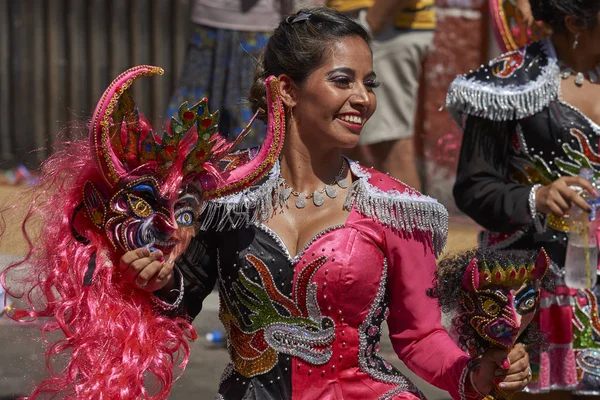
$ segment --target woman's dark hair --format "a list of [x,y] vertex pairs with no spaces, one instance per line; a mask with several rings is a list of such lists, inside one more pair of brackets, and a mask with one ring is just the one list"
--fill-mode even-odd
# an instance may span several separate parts
[[[473,258],[477,258],[479,262],[485,262],[489,265],[500,265],[504,270],[510,266],[523,265],[529,265],[535,262],[535,258],[538,253],[534,251],[512,250],[496,251],[485,249],[473,249],[450,255],[445,257],[439,261],[432,288],[428,290],[428,297],[436,298],[443,312],[455,314],[452,320],[452,328],[458,335],[458,344],[465,350],[473,350],[477,355],[481,354],[490,347],[489,342],[482,338],[469,322],[469,316],[461,312],[462,308],[460,300],[460,294],[462,290],[462,280],[468,265]],[[516,341],[526,346],[532,351],[538,351],[544,348],[547,339],[536,324],[532,321]],[[542,280],[540,286],[547,291],[554,291],[554,283],[551,271],[548,271]]]
[[565,32],[566,28],[564,20],[566,16],[573,16],[577,18],[582,26],[588,29],[594,28],[597,23],[597,15],[600,10],[600,1],[596,0],[529,0],[534,18],[544,22],[551,26],[554,31]]
[[254,112],[260,108],[266,110],[266,89],[264,81],[268,76],[285,74],[291,77],[296,85],[303,86],[310,73],[321,66],[329,55],[331,50],[331,43],[350,36],[357,36],[370,43],[369,33],[359,24],[347,16],[329,8],[319,7],[320,8],[303,9],[285,18],[274,31],[265,48],[261,57],[258,61],[255,71],[253,84],[250,90],[249,99]]

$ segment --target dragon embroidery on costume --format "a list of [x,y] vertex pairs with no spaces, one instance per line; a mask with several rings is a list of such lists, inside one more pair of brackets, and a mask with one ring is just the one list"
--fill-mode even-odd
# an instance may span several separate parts
[[[227,331],[230,342],[229,350],[236,370],[246,377],[250,377],[268,372],[276,365],[278,352],[293,355],[313,364],[324,364],[331,358],[332,350],[328,347],[335,340],[334,323],[331,318],[322,316],[317,301],[317,285],[310,282],[315,272],[327,261],[327,257],[322,256],[307,264],[298,275],[295,289],[292,300],[285,296],[277,289],[267,266],[259,259],[253,255],[247,255],[246,260],[259,274],[260,284],[251,281],[241,269],[238,273],[240,285],[234,283],[233,288],[236,300],[232,300],[230,296],[224,295],[225,303],[220,312],[220,317]],[[244,307],[247,311],[243,312],[240,306]]]
[[525,59],[525,50],[516,50],[511,52],[504,54],[494,59],[490,62],[492,74],[497,77],[502,78],[508,78],[512,76],[517,71],[522,67]]

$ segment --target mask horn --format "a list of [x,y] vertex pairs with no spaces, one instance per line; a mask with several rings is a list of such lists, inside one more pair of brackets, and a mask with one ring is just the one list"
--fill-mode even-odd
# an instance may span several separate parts
[[208,200],[238,192],[259,182],[271,169],[278,158],[283,146],[285,135],[285,111],[279,91],[279,81],[275,76],[271,76],[266,79],[265,83],[267,88],[266,93],[267,102],[268,124],[266,136],[264,142],[256,156],[249,162],[234,169],[225,176],[223,180],[213,189],[207,189],[204,193],[203,199]]
[[480,283],[479,280],[479,271],[478,262],[477,258],[473,258],[469,264],[463,276],[462,285],[465,290],[469,292],[476,292],[479,288]]
[[[120,122],[128,123],[134,112],[137,119],[137,111],[134,104],[128,104],[133,101],[127,101],[126,109],[133,110],[129,116],[120,115],[120,117],[115,116],[123,111],[119,105],[121,99],[135,80],[143,76],[161,75],[165,72],[157,66],[141,65],[130,69],[122,73],[108,86],[97,105],[92,118],[92,123],[90,127],[90,137],[91,145],[101,172],[105,180],[111,188],[115,187],[123,176],[127,175],[128,170],[113,147],[114,143],[121,141],[121,136]],[[115,130],[115,124],[119,125]]]
[[550,259],[546,252],[544,248],[541,248],[537,256],[534,269],[532,274],[535,279],[539,280],[543,279],[549,268],[550,264]]

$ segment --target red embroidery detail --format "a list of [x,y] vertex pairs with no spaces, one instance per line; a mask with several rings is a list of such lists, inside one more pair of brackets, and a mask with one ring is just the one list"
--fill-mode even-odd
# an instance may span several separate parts
[[491,61],[491,71],[493,75],[499,78],[505,79],[510,77],[519,69],[523,66],[524,60],[524,54],[521,50],[517,50],[503,55]]

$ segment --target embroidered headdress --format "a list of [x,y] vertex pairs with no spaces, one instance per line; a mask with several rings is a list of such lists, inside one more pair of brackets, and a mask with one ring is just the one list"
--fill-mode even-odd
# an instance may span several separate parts
[[480,355],[487,347],[494,346],[510,349],[516,341],[528,341],[527,335],[522,334],[525,327],[517,316],[535,312],[539,302],[539,289],[549,284],[545,277],[551,261],[543,248],[535,257],[533,252],[515,251],[496,251],[479,249],[467,251],[440,259],[435,284],[429,295],[435,296],[445,312],[454,312],[456,316],[453,321],[453,327],[459,335],[459,342],[476,355]]

